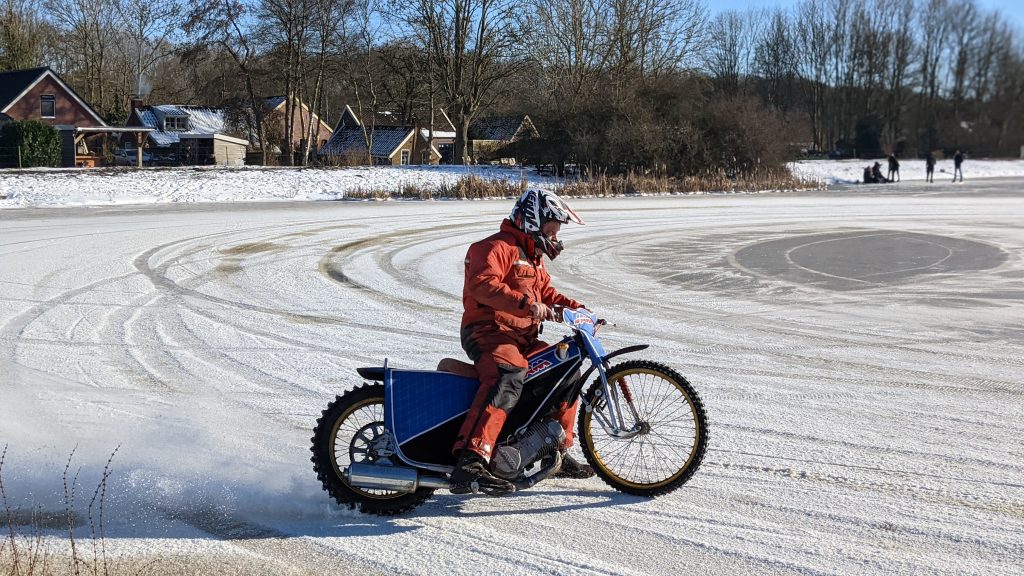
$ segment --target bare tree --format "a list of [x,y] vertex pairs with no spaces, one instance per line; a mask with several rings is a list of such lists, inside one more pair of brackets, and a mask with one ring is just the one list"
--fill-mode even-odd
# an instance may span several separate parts
[[914,14],[914,0],[894,0],[880,5],[887,19],[887,42],[890,46],[885,86],[886,96],[883,113],[885,124],[883,138],[888,144],[890,150],[894,152],[903,138],[903,124],[905,111],[910,92],[908,85],[911,72],[911,59],[915,44],[913,30]]
[[684,64],[695,65],[699,63],[705,44],[705,34],[707,18],[702,4],[695,0],[610,0],[612,59],[613,70],[637,70],[642,77],[656,76],[666,71],[674,71]]
[[809,101],[807,105],[807,112],[810,122],[814,146],[818,151],[830,148],[832,144],[826,131],[825,120],[830,110],[828,106],[829,56],[831,43],[836,35],[836,22],[828,16],[824,0],[808,0],[799,5],[794,22],[796,33],[795,38],[797,49],[799,70],[809,85]]
[[46,25],[39,12],[38,0],[3,0],[0,10],[0,71],[36,67],[42,62]]
[[312,0],[312,45],[315,51],[314,84],[309,105],[311,120],[307,128],[305,142],[302,152],[302,163],[308,164],[311,151],[315,140],[319,138],[320,120],[324,116],[321,104],[327,60],[333,46],[341,46],[346,44],[345,31],[345,22],[354,9],[354,0]]
[[753,44],[744,42],[746,28],[744,15],[736,11],[727,11],[719,14],[709,23],[708,46],[705,57],[705,67],[712,76],[718,93],[738,93],[740,89],[740,81],[743,70],[743,52]]
[[253,34],[253,27],[250,18],[252,11],[238,0],[200,0],[190,11],[185,27],[186,32],[192,35],[195,41],[205,45],[214,44],[220,47],[230,55],[243,77],[254,127],[262,153],[262,161],[265,165],[268,160],[268,146],[263,118],[265,109],[263,100],[257,96],[255,84],[256,80],[254,67],[261,55],[260,49]]
[[116,34],[114,21],[118,13],[114,0],[44,0],[44,5],[55,25],[61,29],[61,41],[54,45],[60,50],[66,69],[62,70],[83,92],[87,100],[104,115],[110,114],[120,107],[112,101],[106,74],[111,74]]
[[[294,161],[293,138],[296,120],[303,121],[304,117],[301,113],[301,93],[304,57],[307,51],[311,33],[313,2],[305,0],[260,0],[258,34],[268,42],[272,57],[279,63],[276,67],[279,77],[283,77],[284,91],[283,138],[280,143],[285,165],[292,165]],[[304,125],[298,132],[305,133]]]
[[[950,30],[949,63],[947,67],[949,94],[953,108],[953,120],[955,126],[959,126],[963,120],[963,107],[966,96],[969,71],[968,69],[974,47],[973,42],[977,34],[978,12],[974,0],[954,0],[949,8],[950,20]],[[960,129],[954,128],[954,144],[957,144],[956,139],[960,133]]]
[[437,78],[436,83],[450,117],[456,126],[455,155],[464,165],[470,162],[468,143],[469,126],[480,111],[482,104],[495,88],[498,82],[514,73],[523,63],[522,59],[525,19],[523,2],[515,0],[415,0],[409,4],[406,19],[409,25],[422,31],[426,49]]
[[795,39],[791,35],[787,17],[784,11],[776,10],[770,16],[769,23],[756,47],[755,68],[765,85],[765,103],[781,110],[787,109],[792,101],[793,93],[793,84],[797,70],[797,56]]
[[584,91],[592,89],[601,77],[607,73],[611,59],[612,45],[610,41],[611,30],[606,17],[608,9],[607,0],[533,0],[532,11],[533,25],[529,31],[530,35],[531,54],[544,74],[544,80],[551,94],[556,95],[555,102],[571,109]]
[[918,137],[928,149],[934,148],[937,138],[937,114],[936,103],[939,97],[941,64],[949,28],[950,8],[947,0],[926,0],[926,3],[919,12],[918,26],[920,30],[917,57],[919,64],[919,72],[920,87],[918,100],[917,127]]
[[148,71],[159,61],[170,56],[175,48],[175,36],[181,29],[181,19],[184,9],[180,0],[119,0],[125,39],[123,46],[128,50],[124,57],[133,65],[134,92],[141,96],[148,92],[148,83],[145,78]]
[[381,64],[376,54],[377,39],[382,36],[383,23],[379,6],[375,0],[359,0],[354,11],[353,52],[354,57],[346,60],[347,68],[346,76],[349,80],[350,87],[355,96],[356,107],[354,111],[360,118],[360,124],[366,148],[367,161],[370,165],[374,163],[372,151],[375,135],[378,115],[381,105],[379,91],[379,80],[381,76]]
[[[1024,87],[1024,44],[1017,38],[1009,37],[1000,46],[995,59],[993,92],[990,104],[992,121],[999,129],[996,144],[999,150],[1012,144],[1018,145],[1024,135]],[[1016,140],[1012,139],[1012,134],[1018,135]]]

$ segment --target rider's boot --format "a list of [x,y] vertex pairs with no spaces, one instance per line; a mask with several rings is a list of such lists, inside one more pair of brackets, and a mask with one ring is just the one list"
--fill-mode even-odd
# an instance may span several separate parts
[[593,477],[595,473],[592,467],[587,464],[580,463],[567,453],[563,451],[562,458],[562,462],[560,470],[551,477],[562,478],[583,479]]
[[459,459],[451,475],[451,483],[450,492],[454,494],[483,493],[492,496],[499,496],[513,492],[515,488],[511,482],[494,476],[489,471],[483,458],[471,450],[465,449],[461,451]]

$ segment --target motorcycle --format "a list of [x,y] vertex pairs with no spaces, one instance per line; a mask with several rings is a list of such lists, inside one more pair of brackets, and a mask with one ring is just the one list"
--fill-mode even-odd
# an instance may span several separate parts
[[[633,345],[607,354],[596,334],[607,323],[586,309],[562,309],[556,314],[571,331],[564,339],[530,356],[522,395],[506,420],[489,465],[492,474],[510,481],[518,491],[528,489],[560,470],[565,431],[550,415],[561,402],[582,398],[576,424],[581,451],[600,479],[620,492],[642,496],[658,496],[672,492],[687,482],[700,467],[709,439],[704,406],[691,384],[672,368],[653,361],[631,360],[610,366],[611,359],[643,350],[649,345]],[[423,503],[438,489],[447,489],[456,458],[451,449],[479,386],[474,366],[446,357],[434,371],[398,369],[387,366],[356,368],[366,382],[331,401],[317,421],[311,438],[314,469],[323,487],[338,503],[373,514],[390,515],[407,511]],[[595,370],[598,376],[584,393],[587,380]]]

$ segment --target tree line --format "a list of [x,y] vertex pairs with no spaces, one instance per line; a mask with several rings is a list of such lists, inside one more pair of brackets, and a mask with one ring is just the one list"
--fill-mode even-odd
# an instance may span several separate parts
[[[487,114],[528,113],[542,138],[517,144],[516,155],[559,166],[571,163],[610,173],[640,170],[675,175],[711,170],[740,172],[779,165],[798,151],[867,155],[895,152],[903,157],[959,148],[977,155],[1016,156],[1024,142],[1024,49],[1020,30],[998,12],[984,9],[976,0],[805,0],[789,10],[754,10],[713,15],[700,0],[411,0],[401,3],[357,0],[0,0],[0,70],[49,65],[114,124],[126,119],[133,95],[142,94],[149,102],[223,106],[232,111],[240,131],[254,143],[272,142],[262,100],[271,95],[294,95],[332,126],[346,103],[362,114],[388,110],[411,122],[439,128],[438,110],[443,109],[456,127],[455,160],[469,162],[469,127]],[[314,157],[314,137],[300,150],[291,150],[290,138],[279,139],[284,156],[305,164]],[[284,119],[295,118],[288,98]]]

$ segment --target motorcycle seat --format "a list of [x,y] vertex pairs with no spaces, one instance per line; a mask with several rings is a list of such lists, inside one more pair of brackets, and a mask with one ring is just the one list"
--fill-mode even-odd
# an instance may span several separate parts
[[474,365],[466,362],[451,358],[443,358],[438,364],[437,371],[446,372],[469,378],[480,379]]

